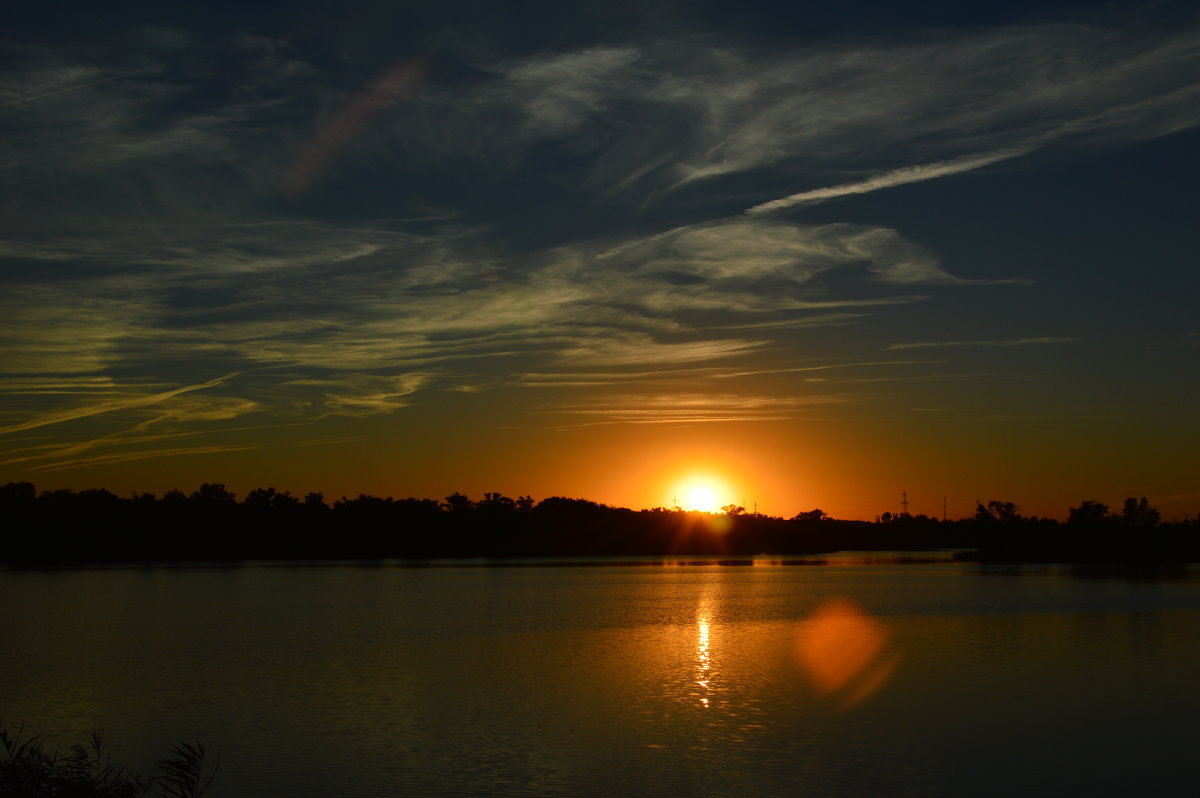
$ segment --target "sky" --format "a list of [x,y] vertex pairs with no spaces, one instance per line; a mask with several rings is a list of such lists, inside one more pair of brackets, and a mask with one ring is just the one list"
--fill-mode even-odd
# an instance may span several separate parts
[[1146,495],[1168,520],[1200,513],[1197,183],[1200,179],[1200,12],[1190,3],[539,2],[20,4],[0,31],[0,482],[31,481],[41,490],[103,487],[122,495],[221,482],[239,494],[266,485],[300,494],[442,497],[451,493],[581,497],[632,508],[670,506],[704,481],[716,499],[784,517],[816,507],[843,519],[900,511],[962,517],[987,500],[1015,501],[1025,513],[1063,518],[1071,505]]

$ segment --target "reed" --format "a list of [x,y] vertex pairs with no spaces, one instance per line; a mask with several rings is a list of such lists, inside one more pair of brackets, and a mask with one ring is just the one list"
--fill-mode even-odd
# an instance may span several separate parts
[[103,732],[93,729],[84,744],[71,744],[68,755],[60,755],[58,748],[50,749],[41,734],[27,735],[23,724],[12,734],[0,723],[0,796],[7,798],[132,798],[155,795],[165,798],[201,798],[213,780],[219,766],[219,760],[209,769],[205,746],[197,741],[178,740],[171,750],[169,757],[158,762],[156,775],[144,780],[126,766],[117,762],[110,753]]

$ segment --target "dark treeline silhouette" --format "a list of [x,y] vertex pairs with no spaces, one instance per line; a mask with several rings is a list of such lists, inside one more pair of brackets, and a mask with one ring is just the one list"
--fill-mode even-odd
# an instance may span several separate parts
[[1200,517],[1192,520],[1162,523],[1159,512],[1145,498],[1128,497],[1119,513],[1111,512],[1108,506],[1093,500],[1082,501],[1079,507],[1070,507],[1065,524],[1052,519],[1022,516],[1013,502],[990,501],[986,505],[979,503],[973,520],[978,530],[977,558],[986,561],[1035,562],[1200,562]]
[[662,509],[636,511],[573,498],[553,497],[537,501],[487,492],[479,501],[457,492],[441,500],[361,495],[329,502],[318,492],[299,497],[267,487],[250,491],[241,501],[221,483],[205,483],[189,495],[174,489],[159,497],[142,493],[124,499],[104,489],[37,491],[33,483],[21,482],[0,486],[0,562],[10,565],[35,565],[272,560],[600,557],[698,555],[800,555],[844,550],[969,549],[972,559],[1018,561],[1200,561],[1200,525],[1195,521],[1163,523],[1145,498],[1128,500],[1119,514],[1093,500],[1071,508],[1067,522],[1023,516],[1013,502],[980,503],[974,517],[955,521],[887,513],[876,522],[836,520],[816,508],[786,519],[751,513],[731,504],[722,515]]

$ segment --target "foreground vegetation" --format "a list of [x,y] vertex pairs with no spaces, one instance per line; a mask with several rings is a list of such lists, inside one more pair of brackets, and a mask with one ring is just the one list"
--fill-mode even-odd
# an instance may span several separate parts
[[208,767],[205,746],[198,742],[178,741],[168,758],[159,762],[156,775],[144,780],[127,767],[115,762],[109,753],[102,733],[93,730],[85,744],[70,745],[70,754],[61,757],[57,749],[49,749],[41,735],[24,736],[22,729],[11,735],[6,728],[0,728],[0,746],[4,750],[0,762],[0,795],[4,798],[130,798],[152,795],[168,798],[201,798],[211,783],[219,765]]
[[206,483],[190,494],[172,490],[162,497],[141,493],[125,500],[105,490],[38,492],[30,482],[0,485],[0,564],[27,565],[272,560],[566,557],[582,556],[807,554],[843,550],[958,548],[973,550],[978,559],[1024,561],[1200,562],[1200,524],[1195,520],[1165,523],[1145,498],[1128,498],[1119,513],[1093,500],[1071,508],[1067,521],[1024,516],[1012,502],[994,501],[979,505],[973,518],[949,521],[923,516],[885,514],[874,522],[837,520],[816,509],[785,519],[728,507],[720,514],[657,509],[638,511],[558,496],[539,501],[487,492],[481,501],[456,493],[442,500],[361,496],[329,502],[314,492],[301,499],[271,488],[253,490],[241,500],[219,483]]

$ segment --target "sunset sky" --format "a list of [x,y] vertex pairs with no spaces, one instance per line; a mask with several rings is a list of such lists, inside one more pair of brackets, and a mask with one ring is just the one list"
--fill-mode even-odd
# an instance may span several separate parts
[[629,507],[669,506],[692,475],[711,480],[720,499],[787,516],[816,507],[843,519],[898,511],[903,489],[914,513],[970,515],[977,500],[1013,500],[1027,513],[1063,517],[1072,503],[1146,495],[1167,520],[1200,513],[1200,276],[1200,14],[1190,2],[795,3],[447,2],[19,4],[0,34],[0,482],[31,480],[39,489],[105,487],[121,495],[222,481],[239,494],[264,485],[299,493],[441,497],[451,492],[577,496]]

